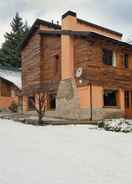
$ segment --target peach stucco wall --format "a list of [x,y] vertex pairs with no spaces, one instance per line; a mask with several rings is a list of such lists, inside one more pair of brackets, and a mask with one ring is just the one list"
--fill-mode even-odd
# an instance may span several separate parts
[[125,103],[124,96],[124,92],[121,88],[119,91],[119,105],[122,111],[125,111]]
[[[92,106],[96,108],[102,108],[103,106],[103,88],[99,86],[92,86]],[[86,87],[84,87],[78,88],[78,92],[80,99],[80,107],[82,108],[86,108],[90,107],[90,87],[88,86]]]
[[78,92],[80,99],[80,107],[82,108],[86,108],[90,107],[90,88],[91,87],[88,86],[84,87],[78,88]]
[[12,102],[15,101],[17,104],[18,102],[18,97],[0,97],[0,107],[1,109],[5,108],[3,109],[8,109]]
[[73,65],[74,60],[73,55],[73,42],[72,38],[68,35],[63,35],[61,38],[61,53],[62,51],[61,58],[61,76],[62,80],[69,78],[73,78],[74,76],[73,68],[74,64]]
[[100,86],[92,86],[92,106],[96,108],[102,108],[103,106],[103,88]]
[[[99,86],[92,86],[92,107],[95,108],[103,108],[104,104],[103,103],[103,89],[104,91],[103,87]],[[84,87],[82,87],[78,88],[78,92],[80,99],[80,108],[89,108],[90,106],[90,87],[88,86]],[[121,89],[119,89],[119,91],[118,104],[121,110],[124,111],[125,111],[124,98],[124,91]]]

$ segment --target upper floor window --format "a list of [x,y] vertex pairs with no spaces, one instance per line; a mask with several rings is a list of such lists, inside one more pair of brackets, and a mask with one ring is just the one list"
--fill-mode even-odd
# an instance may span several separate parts
[[125,54],[124,57],[124,67],[126,68],[130,67],[129,66],[128,62],[129,58],[128,54]]
[[109,65],[116,67],[116,53],[111,50],[107,49],[103,49],[103,63]]

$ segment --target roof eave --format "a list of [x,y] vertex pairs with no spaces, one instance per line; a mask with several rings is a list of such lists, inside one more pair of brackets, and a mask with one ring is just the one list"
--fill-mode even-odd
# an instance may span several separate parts
[[105,27],[98,25],[95,24],[84,20],[82,19],[77,18],[77,20],[78,22],[83,24],[87,24],[100,29],[108,32],[112,34],[114,34],[121,37],[124,35],[122,33],[115,31]]

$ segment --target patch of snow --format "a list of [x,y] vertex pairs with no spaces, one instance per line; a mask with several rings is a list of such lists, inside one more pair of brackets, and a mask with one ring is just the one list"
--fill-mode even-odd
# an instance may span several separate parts
[[128,120],[121,118],[123,119],[110,119],[106,120],[108,119],[102,121],[101,123],[100,121],[99,124],[102,123],[103,126],[105,130],[111,131],[122,132],[129,133],[127,132],[132,132],[132,120]]
[[1,69],[0,67],[0,77],[13,83],[14,84],[20,89],[22,88],[21,76],[21,72],[17,71],[9,70],[5,69]]
[[90,125],[75,126],[71,125],[63,126],[47,126],[41,127],[26,125],[8,120],[0,120],[0,184],[74,184],[131,184],[132,182],[131,172],[132,168],[132,145],[131,147],[132,134],[128,134],[108,132],[102,129],[97,129]]

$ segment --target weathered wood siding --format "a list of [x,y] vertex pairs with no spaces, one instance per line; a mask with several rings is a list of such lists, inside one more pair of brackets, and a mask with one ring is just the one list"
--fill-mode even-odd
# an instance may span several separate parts
[[[74,66],[75,72],[78,67],[82,67],[83,68],[83,72],[84,84],[87,84],[89,80],[90,81],[94,84],[101,85],[107,87],[128,89],[132,89],[132,51],[131,51],[124,47],[124,48],[121,47],[113,44],[109,42],[105,42],[104,40],[97,40],[92,42],[82,38],[76,38],[74,42]],[[103,48],[111,49],[116,52],[117,64],[117,66],[115,67],[108,65],[103,64]],[[123,58],[125,53],[130,55],[129,56],[129,69],[125,69],[123,63]]]
[[54,36],[47,36],[43,37],[41,43],[42,43],[41,48],[41,82],[46,82],[52,80],[60,80],[61,74],[61,43],[60,37]]
[[40,35],[36,32],[29,41],[27,45],[24,49],[21,54],[22,58],[22,79],[23,91],[25,91],[31,87],[29,86],[31,86],[35,85],[40,84]]
[[[60,52],[60,37],[56,36],[54,37],[47,36],[43,36],[41,37],[38,32],[36,32],[29,41],[27,45],[22,52],[22,74],[23,90],[23,94],[30,93],[40,90],[42,90],[41,91],[46,89],[46,87],[49,88],[49,86],[47,86],[50,82],[54,81],[55,85],[56,81],[60,80],[61,72],[60,57],[61,59]],[[53,88],[53,86],[51,83],[50,86],[51,84]],[[58,57],[58,59],[55,58]]]

